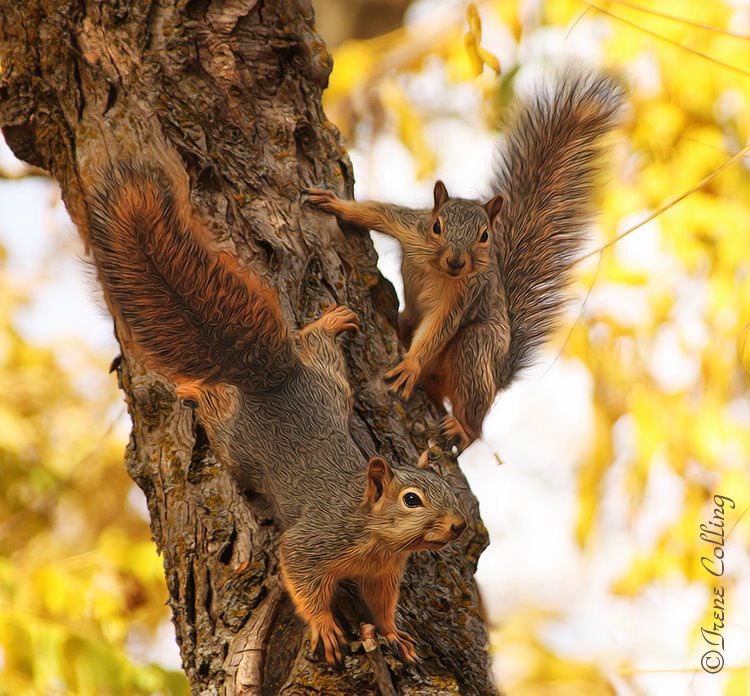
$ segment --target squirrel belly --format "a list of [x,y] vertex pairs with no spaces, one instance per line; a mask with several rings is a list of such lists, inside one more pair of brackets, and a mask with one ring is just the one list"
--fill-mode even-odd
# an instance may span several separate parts
[[401,362],[384,376],[392,380],[391,389],[408,398],[418,382],[438,404],[450,399],[453,413],[441,423],[442,432],[465,447],[481,435],[482,424],[498,392],[507,388],[534,358],[539,347],[549,337],[562,310],[573,261],[581,249],[594,208],[595,184],[605,136],[617,126],[623,106],[623,92],[614,80],[606,76],[568,70],[513,107],[498,156],[491,189],[497,193],[485,203],[450,197],[442,181],[435,184],[433,209],[414,210],[382,203],[345,201],[325,189],[307,189],[309,203],[349,223],[358,224],[394,237],[401,243],[405,304],[400,317],[400,336],[407,350]]
[[395,613],[403,567],[409,552],[420,549],[438,549],[458,537],[466,525],[458,500],[443,480],[431,471],[395,469],[377,455],[366,462],[348,432],[351,398],[344,358],[336,339],[341,332],[358,330],[359,318],[347,307],[334,307],[298,332],[290,331],[274,291],[229,254],[214,249],[208,230],[192,211],[187,194],[155,157],[149,164],[118,163],[96,176],[89,202],[88,243],[124,350],[173,380],[178,397],[191,401],[220,461],[230,469],[239,486],[264,493],[283,532],[280,547],[281,576],[298,612],[309,625],[314,645],[321,642],[328,662],[341,662],[345,635],[333,616],[331,605],[337,582],[347,577],[357,581],[379,629],[405,661],[417,659],[413,638],[396,628]]

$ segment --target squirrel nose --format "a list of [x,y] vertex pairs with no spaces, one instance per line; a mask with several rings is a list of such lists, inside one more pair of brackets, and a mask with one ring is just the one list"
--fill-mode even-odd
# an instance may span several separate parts
[[448,267],[452,270],[461,270],[466,264],[465,259],[461,256],[455,256],[448,259],[447,262]]
[[465,521],[462,520],[460,523],[454,524],[451,526],[451,530],[455,537],[456,538],[460,537],[467,525]]

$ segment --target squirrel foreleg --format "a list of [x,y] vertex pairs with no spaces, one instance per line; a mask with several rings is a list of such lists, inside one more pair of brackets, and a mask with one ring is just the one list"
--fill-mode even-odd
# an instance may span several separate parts
[[391,573],[360,580],[360,589],[362,596],[372,613],[379,633],[386,638],[392,649],[406,662],[415,662],[419,659],[414,644],[413,638],[407,633],[398,629],[395,620],[395,615],[399,592],[399,583],[400,575]]
[[395,392],[400,392],[404,398],[409,398],[424,368],[440,353],[455,334],[461,321],[464,307],[460,290],[447,285],[443,290],[443,297],[435,301],[420,322],[413,335],[410,347],[402,361],[385,375],[386,379],[393,379],[390,389]]
[[370,201],[358,202],[340,199],[334,192],[323,189],[311,188],[305,190],[310,204],[327,212],[334,214],[339,220],[369,228],[392,237],[406,245],[412,245],[421,243],[420,226],[420,216],[419,211]]

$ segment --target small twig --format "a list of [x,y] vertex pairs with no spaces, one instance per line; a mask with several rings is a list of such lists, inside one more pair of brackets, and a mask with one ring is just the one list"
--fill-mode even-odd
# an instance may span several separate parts
[[582,0],[582,2],[597,11],[613,19],[629,26],[643,33],[663,41],[692,54],[700,57],[745,76],[750,75],[750,72],[738,66],[723,62],[697,50],[684,45],[675,40],[663,35],[645,28],[634,22],[628,20],[603,8],[587,0]]
[[30,177],[34,177],[51,178],[49,173],[38,167],[31,165],[24,165],[24,167],[18,171],[14,171],[0,166],[0,179],[5,180],[18,180]]
[[370,624],[361,624],[360,629],[360,633],[362,644],[373,672],[375,676],[377,685],[382,696],[398,696],[393,684],[390,672],[385,659],[379,649],[376,634],[376,629],[374,625]]
[[563,343],[557,353],[554,359],[546,369],[543,376],[553,367],[561,356],[572,336],[574,330],[583,319],[585,310],[595,284],[598,278],[603,259],[603,250],[599,250],[599,259],[590,285],[582,303],[578,315],[570,328]]
[[682,24],[704,30],[717,33],[742,40],[750,40],[750,35],[736,32],[711,25],[691,20],[685,17],[681,17],[633,3],[623,0],[611,0],[615,3],[642,12]]
[[727,160],[719,167],[690,189],[675,197],[641,221],[635,225],[627,229],[605,244],[598,248],[578,258],[575,262],[579,262],[597,254],[612,246],[623,238],[657,217],[690,195],[703,187],[730,166],[747,155],[750,150],[750,144],[748,144],[737,153]]
[[592,8],[588,7],[582,11],[571,24],[565,36],[565,40],[567,41],[573,31],[578,24]]

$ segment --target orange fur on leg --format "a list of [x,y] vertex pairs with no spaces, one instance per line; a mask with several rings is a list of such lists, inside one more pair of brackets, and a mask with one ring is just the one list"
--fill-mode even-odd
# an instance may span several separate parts
[[347,644],[345,636],[343,632],[336,622],[331,610],[331,605],[336,585],[336,578],[324,576],[316,582],[315,588],[305,587],[292,581],[282,560],[281,569],[282,581],[294,604],[298,614],[307,622],[311,633],[311,649],[314,653],[319,641],[322,642],[326,660],[331,664],[342,664],[344,652],[342,648]]
[[419,659],[414,644],[413,638],[407,633],[397,628],[395,615],[399,592],[400,574],[387,573],[371,577],[367,577],[360,580],[360,587],[361,593],[372,613],[378,630],[386,639],[394,650],[405,662],[415,662]]

